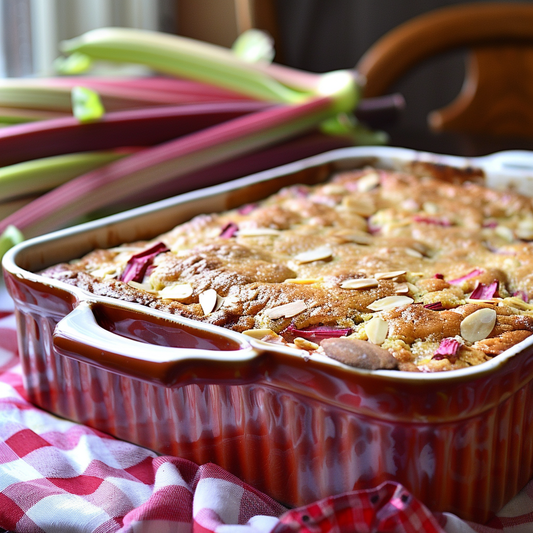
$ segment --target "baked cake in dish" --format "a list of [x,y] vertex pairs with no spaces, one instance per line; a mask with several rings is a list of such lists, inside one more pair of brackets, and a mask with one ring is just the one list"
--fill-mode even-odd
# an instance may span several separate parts
[[495,191],[473,182],[455,183],[398,172],[367,168],[337,173],[324,185],[286,187],[264,201],[221,213],[200,215],[149,242],[135,242],[111,249],[98,249],[78,260],[48,268],[43,274],[99,295],[114,297],[234,330],[266,342],[294,346],[310,354],[321,353],[349,365],[372,370],[382,368],[421,372],[453,370],[483,363],[529,337],[533,331],[533,305],[528,303],[533,291],[533,200],[510,191]]

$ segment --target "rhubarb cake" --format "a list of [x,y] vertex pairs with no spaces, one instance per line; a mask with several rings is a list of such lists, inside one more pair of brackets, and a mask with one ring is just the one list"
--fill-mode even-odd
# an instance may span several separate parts
[[509,191],[494,191],[476,182],[456,183],[406,173],[367,168],[337,173],[326,184],[289,186],[263,201],[226,212],[200,215],[149,242],[137,242],[110,249],[97,249],[81,259],[46,269],[43,274],[101,295],[118,298],[231,329],[267,342],[295,346],[309,355],[323,354],[349,365],[369,369],[390,368],[402,371],[429,372],[459,369],[483,363],[529,337],[533,331],[533,305],[528,302],[533,293],[533,200]]

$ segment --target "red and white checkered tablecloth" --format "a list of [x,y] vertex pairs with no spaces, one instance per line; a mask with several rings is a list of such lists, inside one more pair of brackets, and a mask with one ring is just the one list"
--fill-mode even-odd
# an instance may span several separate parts
[[0,290],[0,530],[19,532],[78,532],[165,533],[169,532],[230,533],[354,532],[361,533],[493,533],[497,532],[524,533],[533,531],[533,481],[487,525],[468,524],[453,515],[432,513],[399,484],[388,482],[372,490],[351,492],[322,500],[301,508],[289,510],[217,466],[210,464],[200,466],[176,457],[158,455],[146,449],[118,440],[87,427],[58,418],[33,406],[25,399],[16,345],[15,324],[9,297]]

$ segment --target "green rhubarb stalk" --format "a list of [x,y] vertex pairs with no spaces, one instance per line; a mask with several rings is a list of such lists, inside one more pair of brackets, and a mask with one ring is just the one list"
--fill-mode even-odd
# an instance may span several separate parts
[[10,124],[30,122],[63,116],[72,116],[74,103],[74,114],[81,118],[88,109],[83,99],[92,90],[94,94],[91,98],[101,102],[88,115],[94,119],[103,112],[103,107],[107,112],[149,107],[251,100],[246,97],[224,89],[218,88],[202,83],[174,79],[94,78],[88,76],[62,78],[16,78],[0,79],[0,122]]
[[[311,93],[318,91],[321,85],[329,75],[316,74],[272,63],[275,54],[273,40],[266,32],[256,29],[251,29],[242,33],[233,44],[232,49],[233,53],[245,61],[255,63],[267,74],[278,81],[295,89]],[[321,124],[320,129],[325,134],[335,136],[341,136],[352,139],[355,144],[363,145],[376,144],[385,144],[389,138],[386,133],[372,130],[360,122],[354,113],[340,113],[328,119]],[[357,79],[357,71],[351,71],[352,75]],[[359,83],[363,84],[363,79],[359,79]]]
[[50,84],[45,81],[38,83],[33,80],[27,81],[23,79],[13,78],[0,81],[0,107],[4,108],[11,122],[27,122],[34,117],[37,121],[39,113],[44,114],[43,119],[52,118],[52,113],[73,114],[81,121],[92,120],[99,118],[104,114],[104,108],[97,92],[89,88],[78,86],[70,87]]
[[[78,37],[61,43],[61,50],[67,54],[84,54],[93,59],[140,64],[159,72],[213,84],[258,99],[286,103],[299,103],[320,93],[320,89],[314,90],[319,85],[329,82],[328,74],[320,75],[318,81],[313,77],[313,91],[308,87],[293,87],[274,78],[268,71],[257,63],[250,63],[236,56],[230,49],[184,37],[160,32],[128,28],[99,28],[85,33]],[[352,74],[352,91],[358,95],[357,79]]]
[[273,39],[266,33],[260,30],[254,28],[241,33],[233,44],[231,49],[234,54],[245,61],[255,64],[258,69],[279,82],[296,90],[308,93],[313,93],[316,91],[322,75],[305,71],[291,67],[273,63],[275,53]]
[[112,151],[77,153],[32,160],[0,168],[0,196],[2,203],[8,200],[27,195],[46,192],[78,176],[129,155],[132,151],[122,150]]
[[112,105],[116,106],[123,102],[122,107],[129,105],[178,105],[182,103],[223,101],[232,100],[243,100],[243,96],[235,92],[208,84],[196,81],[160,76],[143,77],[123,76],[57,76],[53,77],[29,78],[10,78],[0,79],[0,106],[4,102],[6,107],[16,107],[17,102],[23,102],[43,110],[48,108],[48,97],[52,94],[51,105],[57,107],[59,101],[62,108],[68,109],[70,105],[70,90],[76,86],[82,86],[97,91],[106,106]]
[[64,112],[50,111],[30,109],[20,108],[15,108],[1,107],[0,105],[0,123],[7,125],[20,124],[29,122],[33,122],[52,119],[55,118],[59,118],[70,115],[70,113]]
[[[232,90],[256,99],[293,104],[301,103],[325,93],[335,91],[335,85],[339,83],[345,94],[351,97],[338,107],[339,113],[352,113],[359,102],[362,80],[354,70],[343,70],[320,74],[314,74],[271,63],[263,57],[267,53],[264,42],[257,44],[262,39],[242,37],[242,42],[237,41],[234,47],[237,51],[179,36],[144,30],[125,28],[101,28],[86,33],[74,39],[61,43],[64,53],[87,54],[90,58],[141,64],[156,71],[212,84],[216,86]],[[329,134],[345,135],[346,131],[342,124],[334,121],[323,130]],[[368,139],[368,133],[359,125],[354,125],[351,131],[355,144],[363,132]],[[252,49],[251,57],[242,58],[247,54],[247,47]],[[349,79],[349,90],[346,89],[345,81]]]
[[71,89],[68,87],[52,87],[44,85],[39,85],[29,84],[17,79],[7,79],[5,80],[0,80],[0,106],[8,108],[20,108],[30,110],[42,110],[64,112],[71,112]]
[[352,105],[349,79],[344,81],[346,92],[339,90],[339,82],[335,83],[336,92],[309,101],[303,104],[291,106],[278,106],[228,121],[142,151],[74,179],[39,198],[13,215],[0,222],[0,231],[12,224],[29,237],[64,226],[82,215],[115,203],[141,191],[217,163],[251,152],[256,149],[269,146],[315,128],[321,122],[347,105]]

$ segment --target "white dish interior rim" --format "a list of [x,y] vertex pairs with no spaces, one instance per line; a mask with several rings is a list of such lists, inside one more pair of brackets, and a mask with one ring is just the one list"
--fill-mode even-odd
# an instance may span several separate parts
[[[533,197],[533,152],[520,150],[497,152],[489,155],[470,158],[425,152],[402,148],[378,146],[363,146],[337,149],[218,185],[186,193],[117,214],[29,239],[15,246],[5,254],[2,263],[4,269],[19,278],[40,283],[70,292],[77,300],[78,304],[82,302],[108,304],[172,321],[184,321],[183,317],[155,310],[136,303],[127,302],[108,297],[98,296],[60,281],[42,277],[38,274],[22,268],[17,264],[17,258],[34,247],[44,247],[50,243],[74,236],[81,237],[88,232],[102,230],[153,212],[168,209],[187,202],[239,189],[248,185],[324,164],[342,162],[344,169],[360,160],[373,158],[376,164],[385,168],[392,168],[396,165],[420,162],[463,168],[481,169],[485,174],[487,187],[511,187]],[[383,370],[369,371],[347,366],[325,356],[311,355],[312,360],[331,366],[340,367],[349,374],[372,374],[381,378],[403,381],[441,381],[477,379],[493,373],[522,351],[533,345],[533,335],[483,364],[461,369],[430,373],[405,372],[394,370]],[[249,344],[261,352],[265,351],[264,344],[237,332],[231,332],[229,337],[244,337],[242,344]],[[272,345],[270,351],[291,354],[301,359],[303,351]],[[221,328],[186,318],[185,323],[196,328],[220,331]],[[223,359],[224,351],[216,351],[217,360]],[[251,359],[250,351],[243,361]]]

